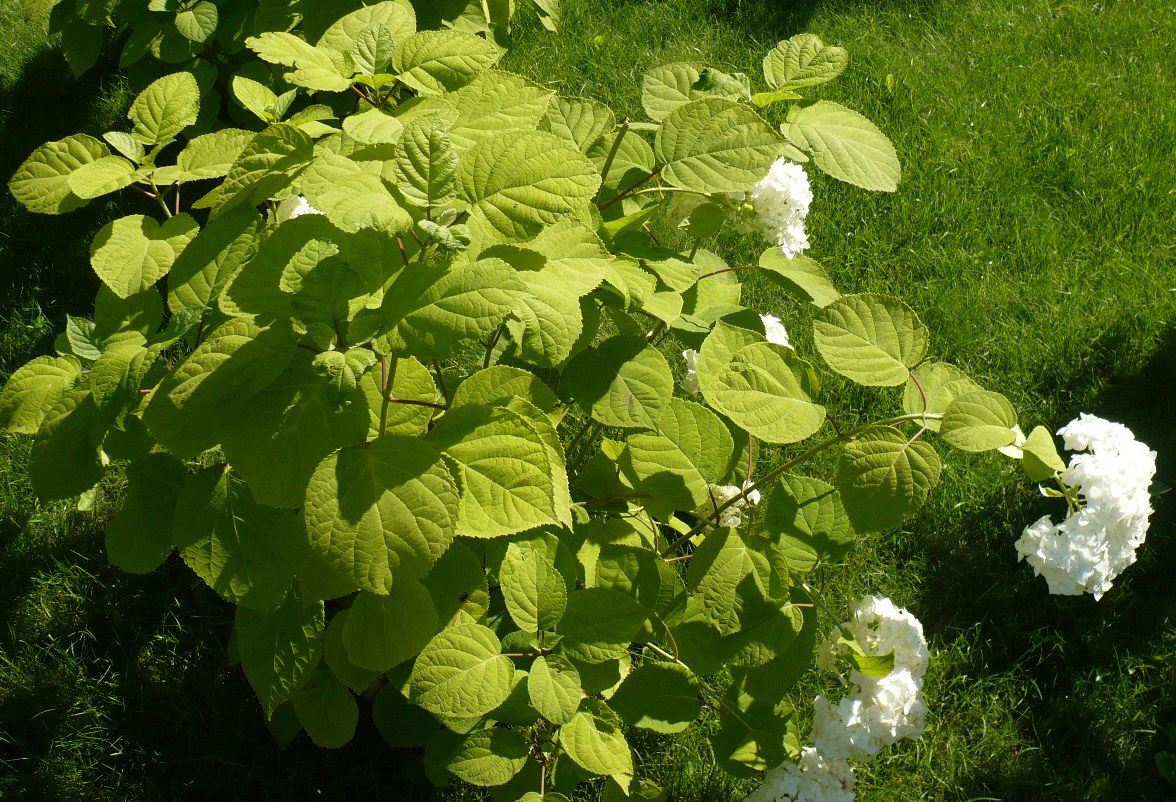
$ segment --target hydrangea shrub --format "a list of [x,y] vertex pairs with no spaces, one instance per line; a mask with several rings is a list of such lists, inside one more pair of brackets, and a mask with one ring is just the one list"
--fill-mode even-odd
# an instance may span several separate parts
[[[801,253],[810,195],[803,164],[870,191],[894,191],[901,173],[891,142],[856,111],[802,95],[843,71],[848,55],[807,33],[779,43],[763,60],[763,83],[687,62],[656,68],[643,77],[644,122],[619,121],[610,109],[496,69],[503,49],[459,24],[439,29],[407,2],[381,2],[326,19],[328,4],[288,4],[307,15],[269,25],[260,2],[222,81],[211,82],[197,59],[149,84],[131,105],[127,130],[66,137],[37,148],[8,184],[30,211],[60,214],[116,192],[139,207],[101,229],[91,245],[91,266],[102,281],[92,319],[70,318],[54,353],[17,368],[0,393],[0,426],[34,439],[30,476],[40,498],[93,500],[111,474],[126,476],[125,500],[105,532],[110,561],[129,572],[151,572],[174,552],[219,595],[236,604],[234,649],[267,719],[283,742],[302,730],[326,749],[351,740],[362,708],[394,747],[422,747],[431,779],[500,788],[501,799],[553,799],[598,776],[624,796],[644,789],[625,733],[634,727],[672,735],[692,725],[705,703],[721,711],[712,751],[725,770],[745,776],[799,759],[810,776],[851,777],[844,755],[829,748],[834,731],[872,748],[918,730],[920,665],[888,626],[918,627],[879,599],[862,606],[831,648],[853,667],[849,708],[825,703],[812,748],[803,748],[787,698],[820,641],[808,573],[844,554],[859,533],[889,530],[917,512],[940,479],[942,445],[974,453],[1019,447],[1027,472],[1063,471],[1051,438],[1033,434],[1018,447],[1017,417],[1008,400],[930,356],[930,333],[912,309],[885,294],[840,294],[818,262]],[[758,269],[799,301],[815,305],[814,355],[796,352],[779,317],[743,306],[738,272]],[[900,405],[880,419],[845,428],[820,384],[829,371],[863,386],[904,388]],[[770,245],[754,264],[733,266],[705,246],[724,224],[759,233]],[[230,119],[201,117],[221,87],[231,94]],[[832,475],[801,473],[814,455],[839,451]],[[756,470],[757,451],[787,449],[777,468]],[[733,679],[723,695],[701,681],[723,670]],[[760,110],[771,105],[784,123],[768,124]],[[686,347],[688,369],[665,356]],[[166,8],[187,15],[208,3]]]

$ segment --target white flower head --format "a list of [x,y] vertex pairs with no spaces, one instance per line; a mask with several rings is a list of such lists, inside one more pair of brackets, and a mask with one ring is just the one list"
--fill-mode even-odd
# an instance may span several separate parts
[[699,356],[699,352],[692,349],[688,349],[681,352],[685,361],[686,373],[682,381],[683,389],[688,393],[695,396],[699,394],[700,390],[697,374],[697,367]]
[[307,214],[323,214],[323,212],[311,206],[305,197],[300,195],[295,195],[283,199],[271,213],[269,217],[269,223],[280,223]]
[[768,342],[774,344],[792,349],[787,331],[779,318],[772,315],[759,315],[765,330],[765,336]]
[[1019,558],[1027,561],[1037,574],[1046,578],[1050,593],[1062,595],[1092,594],[1097,601],[1111,588],[1114,579],[1136,560],[1136,550],[1145,541],[1151,510],[1149,487],[1155,472],[1156,453],[1137,440],[1126,426],[1084,413],[1059,431],[1068,450],[1078,449],[1059,478],[1076,500],[1076,508],[1058,525],[1046,515],[1027,527],[1015,544]]
[[765,177],[745,192],[729,193],[734,200],[743,202],[743,207],[736,219],[736,225],[742,232],[757,234],[780,247],[782,254],[791,259],[810,246],[804,224],[813,197],[807,174],[802,166],[782,158],[772,165]]
[[852,802],[855,797],[853,792],[854,776],[852,767],[843,760],[830,760],[813,747],[805,747],[798,762],[788,761],[766,773],[764,784],[745,798],[745,802]]
[[[741,488],[734,485],[709,485],[710,498],[694,512],[696,518],[713,520],[716,510],[734,499],[753,485],[751,480],[746,480]],[[751,490],[729,506],[719,512],[717,526],[725,528],[737,528],[742,525],[742,516],[747,506],[760,503],[761,497],[759,490]]]

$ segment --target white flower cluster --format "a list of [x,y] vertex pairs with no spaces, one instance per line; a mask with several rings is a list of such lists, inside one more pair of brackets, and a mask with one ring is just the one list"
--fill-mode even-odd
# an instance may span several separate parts
[[1037,574],[1046,577],[1050,593],[1065,595],[1092,594],[1097,601],[1109,590],[1114,579],[1136,560],[1136,549],[1144,542],[1152,509],[1148,490],[1156,469],[1156,453],[1137,440],[1126,426],[1084,413],[1059,430],[1067,450],[1076,451],[1060,478],[1077,506],[1066,519],[1056,526],[1048,515],[1028,526],[1015,544],[1020,558],[1027,560]]
[[772,315],[760,315],[761,321],[765,329],[765,336],[768,342],[774,344],[792,349],[787,331],[779,318]]
[[742,232],[757,234],[779,246],[785,257],[792,258],[810,246],[804,225],[813,197],[807,174],[802,166],[782,158],[772,165],[767,175],[746,192],[729,193],[734,200],[743,202],[744,207],[735,218],[736,225]]
[[[715,511],[747,489],[752,483],[750,479],[745,481],[742,488],[732,485],[709,485],[711,499],[706,502],[693,513],[698,519],[713,518]],[[743,497],[719,513],[718,527],[738,528],[742,523],[742,516],[748,504],[757,505],[761,499],[761,493],[757,490],[752,490]]]
[[280,223],[307,214],[323,214],[323,212],[311,206],[305,197],[298,195],[285,198],[279,202],[276,208],[269,214],[269,223]]
[[[849,634],[867,656],[882,656],[893,652],[894,669],[881,679],[851,669],[849,676],[852,691],[835,706],[823,696],[816,697],[812,744],[804,749],[798,764],[787,763],[767,773],[764,785],[748,796],[746,802],[848,802],[853,799],[853,772],[849,759],[870,760],[883,748],[903,738],[918,738],[925,726],[926,707],[920,695],[929,655],[920,621],[884,597],[865,596],[854,608],[851,621],[843,623],[838,631]],[[848,653],[850,646],[836,638],[821,645],[817,665],[830,669],[837,658]]]
[[700,391],[700,387],[697,375],[697,367],[699,356],[699,352],[693,349],[688,349],[681,352],[685,361],[686,373],[683,379],[683,389],[691,395],[697,395]]

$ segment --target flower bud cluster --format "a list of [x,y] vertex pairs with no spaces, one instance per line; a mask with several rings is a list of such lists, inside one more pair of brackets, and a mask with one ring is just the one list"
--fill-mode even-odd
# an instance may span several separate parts
[[785,256],[791,259],[810,246],[804,224],[813,197],[807,174],[802,166],[782,158],[774,163],[765,177],[745,192],[730,193],[730,197],[743,203],[735,218],[736,228],[745,233],[756,234],[779,246]]
[[1059,430],[1067,450],[1077,451],[1059,477],[1073,508],[1070,515],[1057,525],[1046,515],[1027,527],[1015,545],[1020,559],[1027,560],[1037,574],[1046,577],[1050,593],[1065,595],[1092,594],[1097,601],[1111,587],[1114,579],[1136,560],[1136,550],[1145,541],[1151,509],[1149,488],[1156,469],[1156,453],[1137,440],[1126,426],[1084,413]]
[[[926,707],[920,694],[929,656],[920,621],[884,597],[865,596],[854,608],[851,620],[842,624],[839,632],[852,638],[863,655],[877,657],[893,653],[894,667],[885,677],[874,677],[852,669],[849,674],[850,692],[835,706],[823,696],[816,697],[812,744],[803,749],[799,763],[786,763],[766,773],[764,785],[747,797],[747,802],[849,802],[855,798],[852,790],[854,778],[849,759],[870,760],[883,748],[903,738],[918,738],[925,726]],[[848,654],[851,648],[845,637],[821,644],[817,664],[825,669],[833,667],[837,659]]]

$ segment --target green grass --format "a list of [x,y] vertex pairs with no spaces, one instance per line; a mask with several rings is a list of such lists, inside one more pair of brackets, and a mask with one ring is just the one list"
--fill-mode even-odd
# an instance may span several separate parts
[[[888,291],[908,301],[931,327],[933,356],[954,362],[1012,399],[1025,423],[1055,428],[1084,410],[1122,421],[1160,453],[1160,482],[1171,486],[1176,474],[1176,195],[1171,188],[1176,169],[1176,12],[1159,1],[1084,3],[1037,0],[851,0],[789,3],[731,0],[565,0],[563,29],[554,37],[523,21],[506,66],[567,93],[594,96],[638,120],[642,71],[670,60],[697,60],[755,76],[761,56],[779,39],[805,29],[851,50],[851,68],[819,95],[861,110],[892,137],[903,161],[904,179],[895,195],[871,195],[814,175],[813,251],[843,291]],[[1176,722],[1176,503],[1162,495],[1141,557],[1103,600],[1051,597],[1011,546],[1025,524],[1054,509],[1005,460],[945,454],[944,482],[917,519],[893,534],[864,538],[844,564],[819,577],[833,605],[847,605],[864,592],[887,593],[922,618],[934,652],[926,688],[932,726],[918,742],[890,749],[859,773],[858,796],[865,800],[1138,800],[1176,797],[1155,768],[1156,753],[1176,750],[1164,729]],[[37,504],[27,487],[27,442],[13,437],[0,445],[0,799],[119,799],[343,796],[398,788],[400,798],[421,797],[418,771],[366,730],[344,751],[324,755],[300,740],[284,754],[273,748],[241,672],[226,665],[231,612],[175,560],[150,577],[131,577],[106,565],[101,544],[102,515]],[[28,216],[5,195],[0,201],[0,376],[49,347],[67,312],[86,314],[97,283],[86,267],[86,243],[115,209],[101,205],[57,219]],[[6,0],[0,18],[8,40],[0,55],[0,173],[7,177],[38,142],[80,130],[99,134],[117,121],[129,92],[108,63],[78,82]],[[714,769],[704,739],[690,735],[673,739],[635,738],[642,765],[680,800],[728,800],[747,788]],[[895,408],[895,392],[853,390],[830,381],[823,400],[845,421]],[[802,353],[810,351],[806,309],[752,277],[745,296],[784,319]],[[836,689],[828,677],[815,676],[796,691],[798,702]],[[752,259],[759,246],[732,238],[720,244],[733,259]]]

